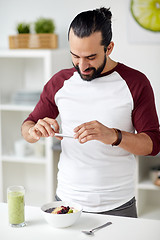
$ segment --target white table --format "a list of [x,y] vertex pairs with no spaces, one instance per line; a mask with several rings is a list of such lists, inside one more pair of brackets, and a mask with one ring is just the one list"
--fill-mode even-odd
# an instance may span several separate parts
[[[62,229],[57,229],[52,227],[46,223],[41,214],[40,208],[36,207],[26,206],[25,211],[27,226],[20,228],[13,228],[8,225],[8,218],[7,203],[0,203],[0,240],[13,240],[11,239],[19,240],[64,240],[68,239],[71,240],[87,240],[92,238],[95,240],[156,240],[160,240],[160,221],[156,220],[136,219],[131,218],[102,215],[82,213],[81,217],[76,224],[70,227]],[[93,237],[85,235],[80,230],[88,230],[105,223],[108,221],[112,221],[113,224],[96,232]]]

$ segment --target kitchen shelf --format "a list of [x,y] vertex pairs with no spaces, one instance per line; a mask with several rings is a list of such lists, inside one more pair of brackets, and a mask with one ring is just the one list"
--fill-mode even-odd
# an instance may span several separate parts
[[160,200],[159,202],[160,196],[160,187],[155,185],[152,180],[150,174],[151,169],[155,166],[160,165],[160,154],[156,155],[158,156],[137,156],[137,171],[136,176],[137,174],[136,189],[136,196],[137,202],[138,216],[141,218],[145,218],[156,219],[160,220]]
[[1,104],[0,106],[0,110],[3,111],[29,111],[29,112],[33,110],[34,106],[30,105],[20,105],[9,103],[7,104]]
[[10,162],[23,163],[38,164],[46,164],[45,157],[35,157],[35,155],[30,156],[26,157],[20,157],[15,155],[9,156],[5,155],[1,157],[3,163],[4,162]]
[[137,186],[138,189],[146,189],[151,190],[160,191],[160,187],[155,185],[156,184],[152,183],[152,181],[148,179],[141,181]]
[[151,205],[147,205],[146,204],[145,209],[142,210],[144,211],[141,211],[140,217],[143,218],[149,219],[160,220],[160,209],[158,205],[156,206]]
[[[56,140],[49,137],[43,143],[39,141],[33,144],[29,144],[32,151],[30,155],[23,153],[24,144],[26,144],[21,135],[21,125],[24,120],[34,108],[37,101],[33,105],[32,103],[39,97],[44,85],[54,74],[62,69],[72,67],[69,50],[67,49],[42,50],[28,49],[19,49],[13,50],[8,49],[4,50],[0,50],[0,120],[0,201],[6,202],[6,190],[9,185],[23,185],[26,190],[26,204],[31,205],[41,205],[45,202],[53,201],[55,195],[57,166],[59,156],[58,152],[54,153],[53,146],[56,142]],[[16,154],[16,142],[20,143],[19,148],[23,154]]]

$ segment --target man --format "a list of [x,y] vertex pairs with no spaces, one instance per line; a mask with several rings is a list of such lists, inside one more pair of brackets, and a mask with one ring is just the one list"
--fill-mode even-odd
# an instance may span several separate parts
[[60,127],[55,118],[60,115],[62,133],[67,134],[74,135],[74,138],[68,138],[56,137],[61,140],[62,151],[59,162],[58,183],[56,199],[67,200],[71,200],[82,205],[84,211],[104,214],[108,214],[132,217],[137,217],[135,202],[135,191],[134,187],[135,183],[135,167],[136,163],[134,155],[156,155],[160,150],[160,136],[159,125],[154,100],[153,92],[149,82],[145,75],[120,63],[113,61],[110,57],[114,44],[112,41],[111,18],[112,15],[109,9],[102,8],[91,11],[83,12],[76,16],[70,26],[68,34],[71,55],[74,68],[63,70],[53,76],[51,79],[44,87],[40,100],[34,110],[24,122],[22,125],[22,134],[27,141],[32,143],[37,141],[42,137],[52,137],[59,132]]

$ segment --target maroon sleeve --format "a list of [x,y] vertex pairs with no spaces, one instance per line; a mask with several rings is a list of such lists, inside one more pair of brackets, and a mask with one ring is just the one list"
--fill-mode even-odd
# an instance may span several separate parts
[[160,149],[160,131],[158,118],[156,110],[155,103],[154,94],[150,83],[146,76],[142,73],[138,71],[121,64],[119,70],[120,68],[119,73],[123,78],[126,82],[129,88],[132,95],[134,104],[134,108],[132,112],[132,119],[135,130],[139,133],[143,132],[147,134],[151,139],[153,143],[153,150],[151,154],[149,155],[156,155],[159,153]]
[[74,68],[70,68],[72,69],[66,69],[59,72],[52,77],[47,83],[44,87],[42,92],[40,98],[39,102],[38,102],[33,111],[34,112],[31,112],[27,119],[24,120],[26,121],[32,121],[36,122],[40,119],[47,117],[55,119],[58,116],[59,112],[55,102],[55,95],[58,90],[63,86],[65,80],[69,79],[73,73],[74,72]]

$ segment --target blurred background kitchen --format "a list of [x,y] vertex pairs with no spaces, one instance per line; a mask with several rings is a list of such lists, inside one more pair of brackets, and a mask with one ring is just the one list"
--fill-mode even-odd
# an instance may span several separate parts
[[[56,187],[56,181],[57,165],[60,152],[60,145],[56,140],[50,139],[46,139],[35,144],[26,144],[21,137],[20,128],[22,122],[34,106],[44,85],[54,73],[64,68],[72,66],[69,51],[67,33],[69,25],[72,20],[79,12],[104,6],[110,8],[113,15],[112,21],[114,48],[111,58],[141,71],[149,78],[155,94],[155,98],[158,115],[160,117],[160,32],[149,31],[141,27],[135,20],[131,12],[131,0],[83,0],[79,1],[67,0],[30,0],[26,1],[22,0],[0,0],[0,21],[1,25],[0,36],[0,202],[6,201],[6,188],[10,185],[23,185],[26,189],[26,204],[40,206],[43,202],[53,201]],[[139,216],[143,218],[160,219],[160,187],[155,184],[160,172],[160,155],[154,157],[137,157],[137,169],[136,190],[137,204]],[[57,44],[55,48],[19,49],[10,49],[9,42],[9,36],[17,35],[16,27],[19,22],[31,23],[31,30],[33,31],[33,23],[41,17],[53,19],[55,26],[55,33],[58,38]],[[160,1],[156,0],[156,8],[160,11]]]

